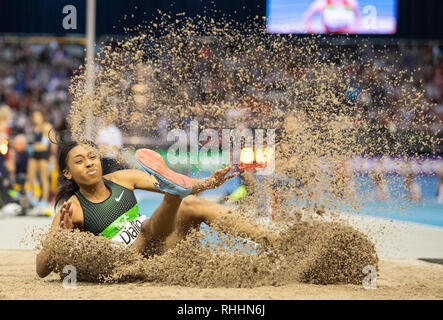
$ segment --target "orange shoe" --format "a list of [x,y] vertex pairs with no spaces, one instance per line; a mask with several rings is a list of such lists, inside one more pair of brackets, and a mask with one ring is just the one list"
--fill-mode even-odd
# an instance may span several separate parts
[[163,192],[178,195],[183,198],[190,194],[192,190],[192,179],[184,175],[175,172],[169,169],[160,154],[150,149],[138,149],[136,152],[136,160],[146,172],[153,175],[157,179],[158,183],[157,188]]

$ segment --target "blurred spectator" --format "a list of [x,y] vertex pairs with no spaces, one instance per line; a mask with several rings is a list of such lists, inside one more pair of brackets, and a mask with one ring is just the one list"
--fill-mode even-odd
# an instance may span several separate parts
[[22,134],[16,136],[12,144],[9,152],[10,160],[9,170],[10,174],[11,185],[17,184],[19,188],[19,198],[15,197],[20,205],[20,214],[25,215],[27,211],[31,206],[30,202],[25,190],[25,185],[27,177],[27,168],[29,156],[26,147],[27,144],[26,137]]
[[41,188],[40,203],[37,205],[43,208],[47,208],[50,204],[48,203],[50,190],[49,177],[49,165],[50,157],[52,162],[56,160],[52,157],[51,159],[51,153],[54,154],[52,148],[55,148],[55,145],[50,143],[49,134],[53,126],[46,120],[42,110],[36,110],[32,112],[32,139],[29,143],[28,147],[28,151],[30,154],[30,158],[28,162],[27,173],[27,182],[30,188],[30,192],[29,196],[33,197],[36,176],[38,175]]
[[10,150],[10,154],[11,164],[9,169],[10,173],[11,181],[12,183],[16,183],[24,189],[24,187],[26,180],[27,170],[29,155],[26,149],[27,144],[26,137],[22,134],[16,136],[14,140]]
[[7,160],[9,145],[8,138],[9,140],[9,128],[8,124],[11,118],[11,113],[10,108],[6,105],[0,106],[0,207],[10,202],[11,200],[7,192],[7,188],[9,184],[9,173],[7,169]]

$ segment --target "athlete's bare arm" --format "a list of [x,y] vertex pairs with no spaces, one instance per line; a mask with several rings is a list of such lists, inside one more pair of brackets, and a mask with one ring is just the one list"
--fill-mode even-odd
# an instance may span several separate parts
[[[51,232],[58,228],[70,229],[77,228],[82,228],[83,224],[83,213],[76,197],[72,196],[69,200],[65,202],[59,212],[55,216],[52,222],[51,228]],[[37,254],[36,261],[36,271],[39,277],[43,278],[50,274],[52,271],[49,261],[51,253],[49,249],[43,247],[39,254]]]
[[119,170],[103,176],[103,178],[110,180],[116,183],[121,185],[130,190],[140,189],[153,192],[162,193],[162,192],[158,190],[155,186],[157,182],[154,176],[148,174],[143,171],[134,169],[127,169],[125,170]]
[[[163,193],[156,188],[155,186],[157,182],[153,176],[143,171],[134,169],[130,169],[126,170],[120,170],[106,175],[103,177],[121,185],[131,190],[140,189],[159,193]],[[203,179],[192,179],[193,183],[191,194],[197,194],[206,190],[216,188],[225,182],[238,174],[237,172],[230,175],[227,175],[231,168],[230,166],[225,168],[214,171],[210,177]]]
[[193,179],[193,188],[191,194],[197,194],[206,190],[214,189],[222,185],[223,183],[239,174],[239,172],[231,173],[233,174],[228,174],[232,167],[233,166],[228,166],[228,167],[216,170],[212,173],[210,177],[203,179]]

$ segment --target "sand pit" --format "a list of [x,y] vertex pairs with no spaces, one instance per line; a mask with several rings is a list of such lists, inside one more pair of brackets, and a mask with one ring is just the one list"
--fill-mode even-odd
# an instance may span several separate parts
[[[211,282],[207,288],[192,282],[197,279],[190,274],[187,285],[182,282],[171,283],[177,276],[166,277],[160,272],[152,272],[151,276],[160,276],[163,283],[154,283],[146,279],[127,282],[105,283],[78,282],[75,290],[65,289],[59,275],[53,273],[45,279],[40,279],[35,273],[35,250],[0,250],[0,299],[148,299],[198,299],[228,300],[233,299],[267,299],[271,300],[278,299],[443,299],[443,271],[441,241],[443,234],[442,228],[388,221],[387,220],[360,216],[348,221],[355,229],[363,231],[375,245],[379,258],[376,284],[378,288],[370,290],[365,289],[359,280],[351,284],[333,284],[323,285],[308,283],[281,277],[280,282],[273,285],[269,283],[250,285],[254,279],[239,281],[244,286],[238,289],[232,284],[239,279],[235,279],[225,285],[214,286]],[[16,220],[29,225],[26,229],[30,229],[35,222],[15,219],[4,220],[11,224]],[[26,248],[17,238],[11,243],[10,248]],[[152,268],[170,260],[165,256],[164,261],[160,259],[148,266]],[[173,272],[177,273],[173,265],[168,263],[167,267]],[[205,260],[206,266],[211,271],[210,260]],[[328,276],[328,272],[317,272],[317,275]],[[315,257],[312,252],[305,256]],[[329,251],[335,247],[328,245]],[[333,259],[325,259],[336,264]],[[343,240],[333,243],[342,244]],[[183,268],[184,274],[189,272]],[[377,233],[376,230],[385,230]]]
[[[421,233],[429,233],[432,228],[410,224],[408,234],[412,236],[407,239],[406,233],[400,242],[390,240],[381,251],[382,255],[378,263],[378,270],[376,282],[377,289],[365,289],[363,284],[335,284],[321,285],[288,280],[272,285],[267,284],[240,288],[221,286],[206,288],[191,285],[168,285],[139,280],[127,282],[105,283],[77,282],[77,289],[65,289],[59,275],[53,273],[45,279],[40,279],[35,273],[35,250],[0,250],[0,299],[86,299],[126,299],[203,300],[237,300],[314,299],[443,299],[443,259],[419,259],[421,250],[412,251],[414,258],[386,258],[386,255],[396,256],[404,247],[415,248],[409,245],[415,236]],[[429,255],[438,257],[439,248],[437,246]],[[436,234],[434,240],[440,239],[442,230],[435,230]],[[367,218],[373,224],[377,222],[381,224],[383,220]],[[372,238],[374,242],[384,241],[382,237],[378,239]],[[427,246],[422,242],[418,241],[423,249]],[[369,221],[365,221],[364,225],[368,225]],[[328,273],[319,273],[323,275]]]
[[225,217],[212,226],[213,230],[226,231],[217,233],[195,230],[173,248],[161,254],[143,258],[141,254],[102,237],[97,237],[89,233],[59,229],[43,235],[43,247],[51,252],[49,263],[54,272],[65,278],[66,274],[64,270],[66,266],[75,266],[76,280],[99,283],[124,282],[138,280],[163,285],[180,285],[190,287],[212,288],[223,287],[238,288],[271,285],[280,285],[293,281],[318,284],[360,284],[365,276],[362,270],[370,266],[374,275],[378,267],[378,259],[374,245],[365,234],[343,224],[328,222],[316,222],[312,224],[304,222],[298,222],[277,232],[272,232],[255,239],[256,244],[248,249],[246,238],[236,237],[231,225],[235,221],[239,221],[239,217],[234,215]]
[[167,299],[218,299],[222,300],[239,299],[331,299],[443,299],[443,265],[412,259],[382,259],[379,264],[379,275],[377,279],[377,288],[370,290],[364,289],[362,285],[320,285],[296,283],[290,283],[280,286],[267,286],[251,288],[193,288],[178,286],[158,286],[143,282],[108,284],[77,283],[77,289],[65,289],[57,275],[53,274],[44,279],[39,279],[35,272],[35,255],[33,251],[23,250],[0,250],[0,299],[24,299]]

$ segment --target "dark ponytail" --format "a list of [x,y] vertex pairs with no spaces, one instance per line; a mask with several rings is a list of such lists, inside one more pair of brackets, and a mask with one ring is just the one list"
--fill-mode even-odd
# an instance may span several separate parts
[[59,173],[57,181],[58,186],[57,191],[55,203],[55,208],[57,208],[58,204],[67,200],[79,190],[79,186],[75,182],[73,179],[68,179],[63,175],[63,170],[67,169],[67,162],[68,154],[72,149],[78,145],[78,142],[71,140],[65,141],[62,139],[57,143],[58,147],[58,163]]

